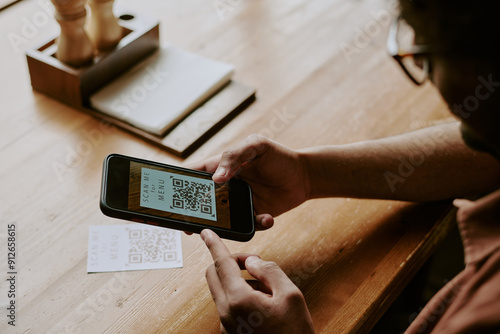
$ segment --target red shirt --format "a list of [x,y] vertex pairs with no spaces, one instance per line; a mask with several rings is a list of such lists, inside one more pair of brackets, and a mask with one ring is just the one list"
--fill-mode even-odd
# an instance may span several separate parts
[[437,293],[424,308],[405,333],[500,333],[500,189],[490,194],[474,202],[463,200],[455,200],[455,204],[459,209],[457,213],[458,224],[464,246],[466,268]]

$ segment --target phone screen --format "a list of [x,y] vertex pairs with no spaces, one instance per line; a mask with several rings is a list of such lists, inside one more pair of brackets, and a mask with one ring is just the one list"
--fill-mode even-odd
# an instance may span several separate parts
[[130,161],[128,196],[128,209],[134,211],[172,219],[192,222],[231,230],[229,188],[227,184],[221,185],[217,184],[208,176],[190,174],[181,170],[176,170],[134,161]]

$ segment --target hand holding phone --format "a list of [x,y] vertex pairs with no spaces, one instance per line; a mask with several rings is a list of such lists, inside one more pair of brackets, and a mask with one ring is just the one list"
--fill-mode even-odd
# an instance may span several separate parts
[[273,226],[275,217],[301,204],[309,198],[309,173],[300,152],[286,147],[259,135],[251,135],[222,154],[222,156],[218,156],[190,165],[190,168],[215,173],[213,179],[217,182],[226,182],[237,175],[239,179],[246,181],[252,189],[254,196],[254,206],[256,214],[256,230],[264,230]]
[[251,189],[243,180],[233,179],[223,184],[217,184],[212,179],[212,174],[111,153],[104,162],[100,207],[103,213],[111,217],[160,226],[190,232],[199,233],[206,228],[211,229],[221,237],[239,241],[248,241],[254,236],[255,228]]

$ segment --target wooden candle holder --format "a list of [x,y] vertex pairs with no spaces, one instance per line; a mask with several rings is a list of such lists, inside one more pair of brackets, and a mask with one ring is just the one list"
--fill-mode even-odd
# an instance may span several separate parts
[[92,94],[135,65],[159,49],[159,21],[128,11],[118,11],[119,24],[124,28],[124,36],[116,47],[112,51],[99,52],[94,59],[92,64],[77,68],[64,64],[55,57],[57,36],[52,36],[39,47],[27,51],[27,60],[33,88],[38,91],[98,118],[117,126],[165,149],[170,152],[185,158],[202,144],[211,136],[255,100],[255,90],[236,82],[230,82],[195,110],[174,128],[163,136],[157,136],[135,127],[125,122],[100,112],[90,107],[89,99]]
[[95,57],[92,64],[77,68],[67,65],[56,58],[55,53],[57,47],[55,43],[57,36],[53,36],[40,47],[27,51],[27,60],[33,88],[58,100],[77,108],[89,105],[89,96],[159,48],[159,23],[155,20],[133,14],[124,13],[119,16],[121,25],[124,29],[124,36],[115,49],[108,52],[100,52]]

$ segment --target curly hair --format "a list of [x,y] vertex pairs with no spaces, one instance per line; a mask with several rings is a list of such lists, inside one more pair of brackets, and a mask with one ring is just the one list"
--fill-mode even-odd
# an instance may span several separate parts
[[500,44],[500,16],[498,10],[498,1],[488,0],[399,0],[402,16],[415,30],[427,44],[439,46],[458,56],[468,56],[498,61],[498,51]]

